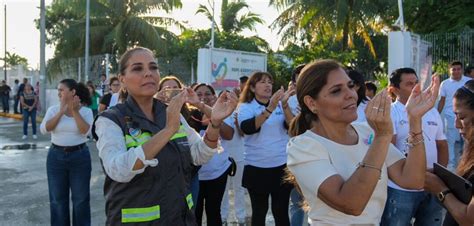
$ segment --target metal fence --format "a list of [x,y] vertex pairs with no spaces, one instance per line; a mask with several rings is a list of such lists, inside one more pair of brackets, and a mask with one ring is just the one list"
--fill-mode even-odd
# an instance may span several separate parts
[[433,65],[437,71],[442,71],[446,73],[448,68],[448,64],[453,61],[458,61],[462,62],[464,66],[474,66],[474,29],[467,29],[463,31],[456,33],[448,33],[432,34],[422,35],[422,39],[423,39],[432,43],[432,47]]
[[[105,54],[101,55],[89,56],[89,72],[86,78],[84,66],[85,61],[83,57],[78,58],[64,59],[57,61],[50,61],[48,64],[48,77],[47,88],[56,88],[57,84],[63,79],[68,78],[72,78],[78,81],[84,82],[91,81],[95,84],[99,83],[101,74],[106,74],[107,78],[118,75],[118,57],[112,54]],[[162,58],[157,58],[160,72],[162,76],[171,75],[177,76],[183,83],[188,84],[192,83],[195,69],[193,63],[188,63],[185,59],[180,57],[166,58],[160,57]]]

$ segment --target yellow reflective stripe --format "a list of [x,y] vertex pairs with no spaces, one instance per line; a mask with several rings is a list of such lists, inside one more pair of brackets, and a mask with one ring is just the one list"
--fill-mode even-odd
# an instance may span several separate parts
[[155,220],[160,218],[160,207],[161,206],[157,205],[155,206],[143,208],[133,208],[123,209],[121,210],[122,214],[122,223],[139,222],[146,222]]
[[193,205],[192,193],[191,195],[191,193],[187,195],[186,198],[187,204],[189,209],[192,209]]
[[125,140],[126,146],[127,148],[140,146],[141,145],[148,141],[150,138],[151,140],[151,134],[147,132],[144,133],[139,136],[140,137],[134,138],[130,135],[125,135]]
[[185,131],[185,127],[182,125],[180,125],[180,127],[177,133],[174,134],[170,139],[170,140],[174,140],[180,138],[187,137],[187,133]]

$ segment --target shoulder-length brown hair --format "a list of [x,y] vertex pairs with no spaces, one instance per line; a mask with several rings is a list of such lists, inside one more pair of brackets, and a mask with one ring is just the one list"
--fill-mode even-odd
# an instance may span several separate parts
[[[465,139],[466,142],[464,146],[464,150],[460,160],[457,168],[457,172],[459,175],[468,177],[467,173],[474,173],[474,129],[467,130],[468,134],[466,134]],[[456,91],[453,98],[460,102],[470,110],[474,112],[474,80],[469,80],[471,81],[466,82],[464,86]],[[474,127],[474,115],[468,115],[465,117],[471,117],[470,121],[472,125],[467,125],[473,127]]]
[[175,81],[180,89],[184,88],[184,87],[183,83],[175,76],[171,75],[170,76],[166,76],[162,78],[161,79],[159,85],[158,91],[161,91],[163,88],[163,84],[167,81],[171,81],[169,80]]
[[246,83],[240,97],[240,102],[243,103],[248,103],[252,101],[255,97],[255,94],[253,90],[252,92],[252,88],[255,88],[256,83],[260,81],[266,77],[270,79],[273,83],[273,78],[271,74],[267,72],[254,72],[250,77]]

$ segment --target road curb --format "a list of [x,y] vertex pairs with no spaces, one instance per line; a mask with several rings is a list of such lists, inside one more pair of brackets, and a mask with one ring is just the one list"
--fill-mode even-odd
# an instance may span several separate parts
[[[4,112],[0,113],[0,116],[3,117],[10,118],[18,120],[23,120],[23,115],[19,114],[3,113]],[[42,123],[40,122],[44,119],[42,117],[38,116],[37,115],[37,120],[36,118],[37,123]]]

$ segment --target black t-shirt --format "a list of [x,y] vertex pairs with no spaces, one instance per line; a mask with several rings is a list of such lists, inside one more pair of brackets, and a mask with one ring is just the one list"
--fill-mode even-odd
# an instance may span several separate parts
[[106,107],[108,107],[110,103],[112,95],[112,93],[108,93],[106,94],[101,98],[100,103],[101,104],[106,105]]
[[[446,215],[445,219],[443,223],[443,226],[459,226],[459,225],[451,215],[448,211],[446,214]],[[472,167],[470,171],[463,176],[465,178],[471,182],[473,185],[474,183],[474,167]],[[474,189],[473,191],[473,196],[474,194]]]

